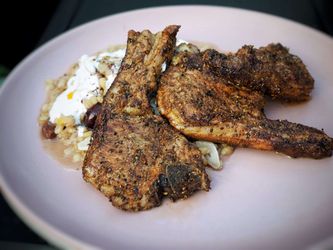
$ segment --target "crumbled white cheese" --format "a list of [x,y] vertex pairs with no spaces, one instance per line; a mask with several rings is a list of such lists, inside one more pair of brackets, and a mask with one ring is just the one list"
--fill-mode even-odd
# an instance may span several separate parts
[[[83,100],[88,99],[94,96],[100,96],[103,92],[99,83],[99,67],[104,61],[109,62],[112,66],[107,72],[105,86],[108,90],[116,77],[121,65],[121,62],[125,55],[126,49],[120,49],[113,52],[106,52],[93,56],[84,55],[79,59],[78,68],[73,76],[68,81],[66,90],[58,96],[49,112],[50,121],[54,124],[56,119],[62,116],[74,116],[75,124],[79,125],[81,123],[80,119],[87,110],[83,103]],[[188,42],[181,39],[177,39],[176,45]],[[162,71],[166,70],[166,62],[162,66]]]
[[77,144],[78,149],[82,151],[87,151],[90,143],[91,137],[87,137],[87,138]]
[[112,65],[109,75],[106,75],[106,88],[108,89],[114,80],[118,72],[123,58],[125,54],[125,49],[121,49],[114,52],[108,52],[100,54],[96,56],[90,56],[84,55],[79,59],[78,68],[73,76],[68,81],[66,90],[58,96],[49,112],[50,121],[54,123],[56,119],[62,116],[73,116],[76,124],[80,124],[80,118],[87,110],[83,103],[83,99],[88,99],[92,97],[101,95],[101,91],[98,74],[98,68],[101,61],[106,60],[113,64]]
[[179,46],[181,44],[188,44],[188,42],[184,40],[180,39],[177,39],[176,42],[176,46]]
[[85,127],[83,126],[78,126],[77,129],[78,137],[82,137],[84,135]]

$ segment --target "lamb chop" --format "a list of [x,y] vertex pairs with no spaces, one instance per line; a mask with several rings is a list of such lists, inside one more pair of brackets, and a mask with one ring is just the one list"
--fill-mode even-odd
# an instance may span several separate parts
[[[161,78],[157,98],[157,102],[161,113],[168,119],[171,124],[185,135],[193,138],[245,147],[281,152],[292,157],[308,157],[317,159],[331,156],[333,140],[322,131],[311,127],[286,121],[268,119],[263,112],[265,101],[262,91],[251,90],[242,86],[248,84],[240,82],[242,77],[238,78],[238,73],[229,72],[225,75],[224,63],[216,63],[225,56],[209,50],[201,53],[194,53],[190,51],[180,52],[175,56],[171,65]],[[306,99],[304,94],[295,92],[291,95],[285,94],[281,90],[279,98],[290,99],[292,95],[295,100]],[[287,82],[285,86],[294,86],[294,84]],[[255,84],[255,76],[249,76]],[[232,82],[234,74],[236,84]],[[274,80],[276,72],[271,75]],[[269,93],[273,94],[273,87]],[[236,61],[233,65],[237,68]],[[213,61],[206,59],[211,57]],[[290,65],[292,69],[296,65]],[[299,80],[305,78],[299,76]],[[271,73],[265,72],[266,76]]]
[[113,205],[123,210],[132,211],[146,210],[160,205],[163,197],[168,197],[172,200],[185,199],[198,190],[209,191],[210,183],[205,168],[200,151],[181,134],[171,126],[160,116],[154,114],[149,103],[150,96],[156,89],[156,82],[161,72],[161,67],[164,62],[170,60],[173,54],[176,41],[175,37],[180,26],[169,26],[155,35],[147,30],[141,32],[129,31],[128,36],[126,55],[122,63],[120,71],[105,97],[95,123],[92,141],[86,155],[83,166],[83,178],[109,198]]
[[252,90],[259,91],[275,99],[288,102],[297,102],[309,100],[314,84],[313,79],[300,58],[295,55],[289,53],[289,50],[280,44],[269,44],[268,46],[257,49],[252,46],[245,45],[235,53],[224,54],[211,49],[207,50],[201,54],[202,65],[206,71],[214,74],[223,76],[225,80],[229,81],[238,86],[243,86]]

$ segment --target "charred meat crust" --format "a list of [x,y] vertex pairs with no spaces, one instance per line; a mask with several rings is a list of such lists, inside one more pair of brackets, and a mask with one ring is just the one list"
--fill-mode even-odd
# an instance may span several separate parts
[[298,102],[305,101],[310,99],[310,94],[314,86],[314,80],[300,58],[295,55],[289,53],[288,49],[279,44],[269,44],[268,46],[257,49],[252,46],[245,45],[235,53],[224,54],[212,49],[209,49],[203,52],[190,54],[183,53],[185,61],[179,60],[183,66],[193,69],[201,70],[208,74],[219,78],[223,77],[224,80],[236,86],[240,86],[263,93],[275,99],[287,102]]
[[157,96],[157,100],[160,112],[165,116],[174,127],[189,137],[221,143],[227,143],[232,145],[280,152],[293,157],[306,157],[318,159],[332,155],[332,139],[320,130],[303,125],[281,120],[268,120],[263,111],[265,103],[264,96],[260,91],[250,90],[246,87],[233,84],[221,74],[217,74],[219,68],[209,72],[202,60],[202,56],[196,53],[179,53],[173,60],[171,67],[162,75]]
[[[209,190],[209,181],[207,175],[205,174],[200,152],[190,143],[159,116],[140,116],[116,115],[111,118],[107,116],[96,130],[102,131],[90,147],[96,148],[86,157],[92,162],[84,168],[84,177],[106,195],[114,205],[124,210],[134,211],[145,210],[160,205],[163,197],[167,196],[173,200],[184,199],[188,197],[198,190]],[[181,179],[173,175],[183,173]]]
[[126,55],[122,63],[120,71],[111,87],[108,91],[96,120],[92,141],[85,158],[83,166],[83,178],[90,183],[108,197],[114,206],[127,211],[137,211],[146,210],[160,205],[164,196],[173,200],[184,199],[190,196],[198,190],[208,191],[210,184],[201,155],[200,151],[181,134],[171,126],[160,116],[154,115],[149,103],[149,95],[156,90],[158,78],[161,72],[161,64],[171,59],[175,45],[175,36],[180,26],[170,26],[155,35],[146,30],[142,32],[129,31]]

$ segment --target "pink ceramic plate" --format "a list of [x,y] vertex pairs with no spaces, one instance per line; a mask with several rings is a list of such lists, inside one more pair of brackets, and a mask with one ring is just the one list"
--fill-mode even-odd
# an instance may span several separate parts
[[179,249],[284,248],[296,249],[312,246],[321,246],[333,244],[328,238],[333,235],[333,157],[321,160],[301,159],[292,159],[273,153],[239,148],[226,163],[223,171],[209,171],[213,186],[209,193],[201,192],[187,200],[174,203],[167,201],[160,207],[147,212],[135,213],[126,213],[112,207],[105,197],[83,181],[80,172],[66,170],[43,150],[37,123],[38,114],[45,97],[44,80],[59,76],[84,53],[93,53],[113,44],[125,43],[128,29],[142,30],[148,28],[155,32],[170,24],[182,24],[178,38],[190,41],[199,41],[213,44],[221,50],[234,51],[246,44],[262,46],[272,42],[280,42],[302,58],[316,81],[312,100],[304,104],[288,106],[277,104],[271,105],[266,109],[270,117],[286,119],[323,129],[333,137],[332,107],[333,103],[333,39],[319,32],[299,24],[279,18],[255,12],[229,8],[201,6],[179,6],[144,9],[110,16],[79,27],[56,38],[31,54],[13,71],[2,88],[0,98],[0,144],[1,188],[8,201],[21,218],[38,233],[57,246],[68,248],[92,248]]

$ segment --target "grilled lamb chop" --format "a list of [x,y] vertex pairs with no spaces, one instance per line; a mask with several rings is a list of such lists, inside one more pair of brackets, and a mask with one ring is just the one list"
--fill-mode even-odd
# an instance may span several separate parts
[[[223,57],[210,50],[202,53],[180,52],[174,57],[171,65],[161,78],[157,97],[157,101],[161,114],[165,116],[174,127],[189,137],[238,146],[281,152],[292,157],[300,157],[321,158],[331,156],[333,140],[320,130],[303,125],[279,120],[268,120],[263,111],[265,103],[263,93],[247,89],[231,82],[233,73],[225,75],[223,67],[214,62],[208,62],[207,59],[213,54],[218,55],[211,58]],[[240,77],[235,73],[235,82],[240,83]],[[276,75],[274,70],[272,76]],[[266,75],[271,74],[266,71]],[[298,97],[303,95],[298,93]],[[289,66],[293,68],[294,64]],[[289,81],[286,85],[290,85]]]
[[300,58],[289,53],[288,49],[279,44],[269,44],[268,46],[257,49],[252,46],[244,46],[235,53],[223,54],[211,49],[204,51],[201,55],[203,70],[214,74],[218,76],[223,76],[225,80],[229,81],[238,86],[243,86],[252,90],[259,91],[276,99],[288,102],[297,102],[309,100],[314,83],[313,79]]
[[175,36],[180,26],[170,26],[155,35],[147,30],[140,32],[129,31],[128,36],[126,56],[123,60],[120,71],[104,99],[102,106],[95,123],[92,141],[85,158],[83,168],[83,178],[90,183],[108,197],[114,206],[127,211],[135,211],[146,210],[160,205],[163,197],[166,196],[173,200],[184,199],[192,195],[195,191],[202,190],[208,191],[210,184],[205,168],[200,151],[182,135],[165,121],[162,117],[154,114],[149,104],[149,98],[152,92],[156,90],[156,82],[161,72],[161,66],[163,62],[170,60],[173,54],[175,45]]

